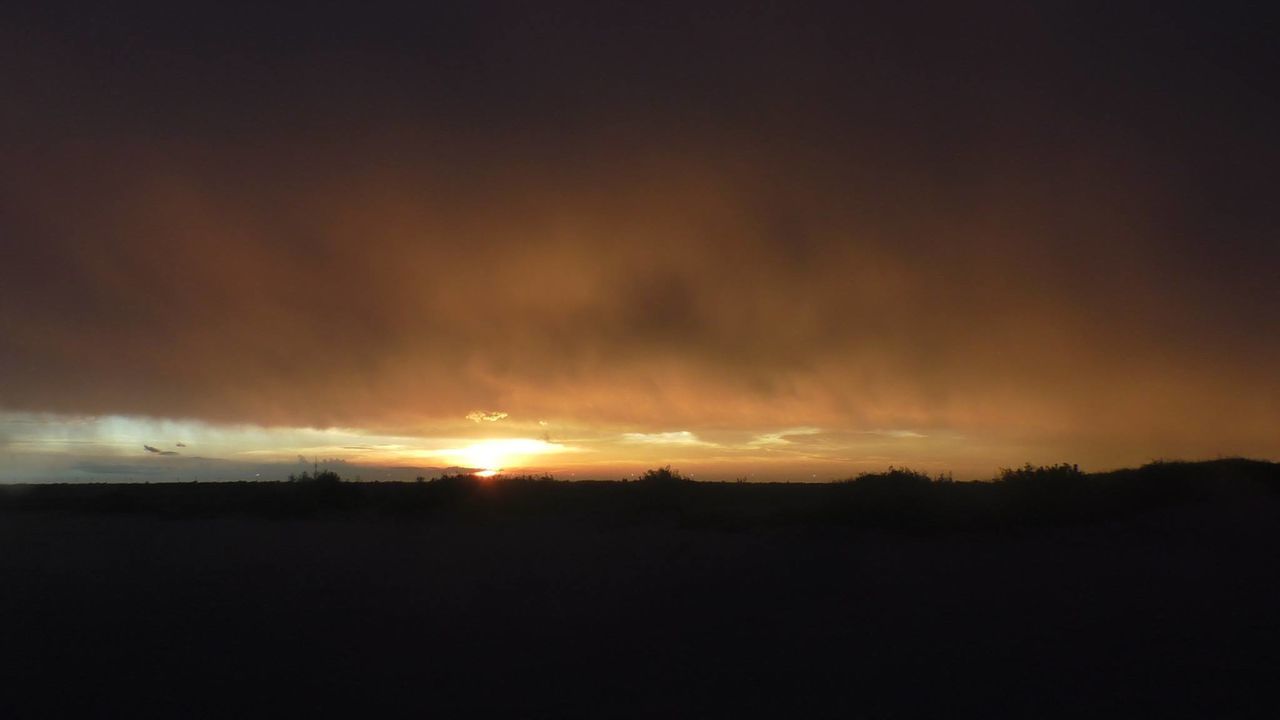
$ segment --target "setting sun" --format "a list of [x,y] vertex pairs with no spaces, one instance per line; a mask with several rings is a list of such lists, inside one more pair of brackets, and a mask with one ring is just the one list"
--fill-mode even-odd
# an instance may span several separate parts
[[496,474],[502,469],[526,463],[531,457],[569,451],[565,446],[541,440],[526,438],[505,438],[480,441],[456,450],[442,451],[441,456],[449,461],[471,468],[478,468],[483,470],[480,475],[487,477]]

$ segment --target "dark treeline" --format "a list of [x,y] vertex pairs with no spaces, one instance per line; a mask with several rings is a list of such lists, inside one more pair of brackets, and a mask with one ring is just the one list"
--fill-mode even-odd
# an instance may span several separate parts
[[612,521],[667,521],[694,526],[736,528],[815,523],[831,523],[919,532],[1014,528],[1099,522],[1166,507],[1280,494],[1280,463],[1243,459],[1220,459],[1200,462],[1156,462],[1137,468],[1088,474],[1069,464],[1007,469],[988,482],[953,482],[948,474],[935,477],[900,467],[828,484],[696,482],[669,467],[648,471],[637,482],[559,481],[550,476],[477,477],[470,475],[449,475],[413,483],[346,483],[333,472],[296,477],[287,482],[14,485],[0,487],[0,510],[136,513],[184,516],[239,514],[273,517],[326,516],[421,517],[498,520],[551,515],[571,519]]

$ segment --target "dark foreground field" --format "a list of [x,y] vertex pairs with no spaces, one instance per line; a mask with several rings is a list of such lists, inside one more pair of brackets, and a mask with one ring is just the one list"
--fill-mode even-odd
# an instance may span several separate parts
[[1096,476],[1025,475],[994,484],[921,484],[895,477],[841,486],[517,483],[486,485],[463,480],[417,485],[154,485],[9,488],[0,492],[0,717],[165,715],[394,714],[458,717],[701,717],[760,715],[784,717],[1278,717],[1280,709],[1280,465],[1221,460]]

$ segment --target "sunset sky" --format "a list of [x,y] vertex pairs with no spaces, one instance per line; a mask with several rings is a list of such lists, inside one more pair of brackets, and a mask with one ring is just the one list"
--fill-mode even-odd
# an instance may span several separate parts
[[1280,98],[1275,23],[1207,3],[593,3],[417,3],[398,10],[316,3],[27,3],[0,21],[0,480],[280,479],[319,460],[351,478],[400,480],[447,466],[554,472],[560,478],[617,478],[669,463],[701,479],[830,479],[895,465],[985,479],[1001,466],[1068,461],[1095,470],[1164,459],[1238,455],[1280,460]]

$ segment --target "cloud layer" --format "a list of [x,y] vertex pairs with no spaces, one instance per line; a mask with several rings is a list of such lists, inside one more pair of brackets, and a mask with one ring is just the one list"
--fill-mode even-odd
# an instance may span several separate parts
[[[845,440],[872,431],[916,434],[921,456],[991,464],[1058,458],[1105,464],[1220,452],[1276,456],[1280,408],[1276,211],[1264,188],[1275,187],[1274,104],[1249,88],[1256,75],[1212,43],[1199,45],[1217,64],[1179,54],[1179,37],[1145,36],[1123,11],[1105,20],[1090,58],[1075,56],[1055,30],[1089,18],[986,13],[923,24],[885,9],[857,19],[784,11],[722,23],[602,16],[585,7],[529,25],[521,10],[440,20],[459,46],[434,45],[436,56],[382,26],[355,29],[345,52],[296,37],[274,47],[267,28],[234,36],[231,68],[213,37],[196,36],[169,74],[153,62],[169,50],[159,31],[125,57],[35,15],[20,19],[6,76],[18,93],[1,118],[8,171],[0,182],[0,410],[174,418],[287,427],[349,427],[390,434],[470,433],[539,420],[617,438],[619,459],[642,437],[707,440],[719,431],[755,437],[806,426]],[[1172,18],[1169,31],[1202,40],[1190,18]],[[948,28],[962,20],[968,40]]]

